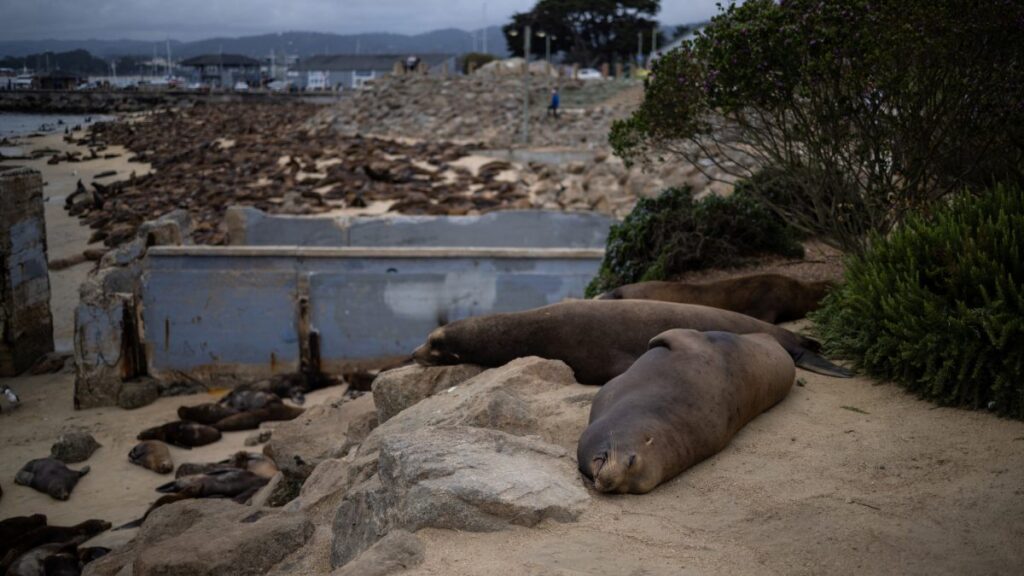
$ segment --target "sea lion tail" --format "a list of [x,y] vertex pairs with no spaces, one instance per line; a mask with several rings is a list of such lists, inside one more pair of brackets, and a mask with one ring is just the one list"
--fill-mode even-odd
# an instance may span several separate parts
[[112,531],[117,531],[134,528],[141,526],[146,517],[140,517],[125,524],[112,529]]
[[809,350],[802,350],[794,356],[794,361],[797,366],[812,372],[828,376],[840,378],[849,378],[855,375],[853,372],[847,369],[832,363],[821,356]]

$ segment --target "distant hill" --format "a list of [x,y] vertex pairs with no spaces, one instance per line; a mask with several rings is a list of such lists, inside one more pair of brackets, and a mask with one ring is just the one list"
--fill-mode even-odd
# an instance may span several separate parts
[[[278,54],[296,55],[303,57],[329,53],[400,54],[411,53],[463,53],[481,49],[480,33],[455,29],[443,29],[416,35],[405,35],[385,33],[371,33],[347,35],[307,32],[292,32],[233,38],[214,38],[191,42],[170,41],[172,56],[177,59],[212,53],[237,53],[259,58],[268,57],[272,49]],[[85,50],[96,56],[107,59],[119,56],[165,56],[167,42],[148,42],[129,40],[38,40],[34,41],[0,41],[0,57],[20,57],[48,52],[67,52]],[[486,28],[488,52],[500,57],[508,56],[500,26]]]

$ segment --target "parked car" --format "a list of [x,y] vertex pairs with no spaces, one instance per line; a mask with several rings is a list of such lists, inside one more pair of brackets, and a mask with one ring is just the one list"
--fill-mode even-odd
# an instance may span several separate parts
[[247,92],[249,89],[249,84],[243,81],[238,81],[240,82],[236,82],[233,88],[235,92]]
[[604,79],[604,77],[599,70],[592,68],[585,68],[578,71],[577,78],[581,80],[599,80]]

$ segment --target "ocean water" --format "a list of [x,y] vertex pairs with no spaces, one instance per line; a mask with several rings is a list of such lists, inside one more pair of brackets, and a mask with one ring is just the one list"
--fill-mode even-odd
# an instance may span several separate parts
[[15,113],[0,112],[0,138],[6,138],[33,133],[63,133],[65,127],[72,127],[76,125],[86,126],[91,123],[110,119],[110,117],[96,114],[92,115]]

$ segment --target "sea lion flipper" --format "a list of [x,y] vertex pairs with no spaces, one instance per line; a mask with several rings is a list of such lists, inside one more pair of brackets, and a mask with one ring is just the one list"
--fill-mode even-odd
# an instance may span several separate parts
[[156,491],[160,493],[173,493],[181,491],[177,484],[177,481],[172,481],[165,484],[161,485],[156,488]]
[[794,355],[794,361],[796,366],[815,373],[827,376],[841,378],[850,378],[854,376],[853,372],[845,368],[832,363],[826,359],[808,350],[803,350]]
[[78,472],[79,477],[82,477],[89,473],[91,469],[90,466],[86,465],[87,466],[82,467]]
[[23,469],[18,472],[15,477],[15,483],[19,485],[27,486],[31,485],[34,475],[32,472]]

